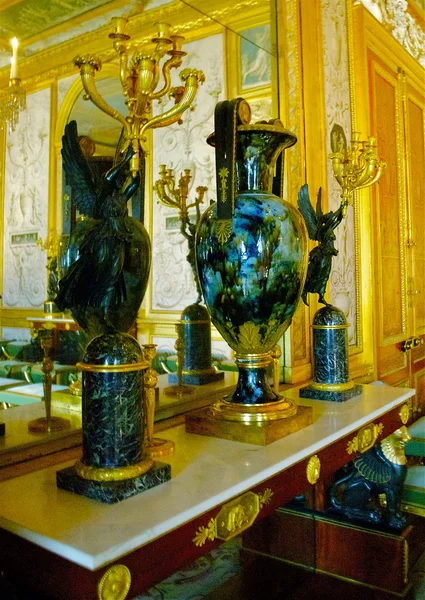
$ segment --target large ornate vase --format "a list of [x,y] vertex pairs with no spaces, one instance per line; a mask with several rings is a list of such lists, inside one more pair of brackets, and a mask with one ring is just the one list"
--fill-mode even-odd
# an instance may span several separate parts
[[[226,410],[220,405],[224,418],[238,420],[237,414],[249,407],[260,405],[260,411],[273,410],[281,400],[268,384],[267,369],[271,361],[270,352],[290,324],[303,288],[307,263],[307,238],[305,228],[298,211],[287,202],[271,193],[273,171],[277,157],[283,150],[296,142],[296,138],[281,126],[262,124],[238,126],[236,137],[236,184],[238,192],[235,200],[230,232],[226,232],[217,216],[217,204],[210,206],[201,218],[197,232],[196,247],[197,267],[204,298],[214,324],[236,355],[239,377],[235,392],[226,401]],[[274,417],[270,411],[270,418],[280,418],[277,411]]]

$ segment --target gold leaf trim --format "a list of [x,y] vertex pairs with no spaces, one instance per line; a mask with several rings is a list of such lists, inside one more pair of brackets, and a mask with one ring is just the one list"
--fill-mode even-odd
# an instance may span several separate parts
[[217,221],[216,230],[216,236],[221,244],[225,243],[229,238],[232,232],[232,220],[221,220]]
[[200,547],[204,545],[208,539],[212,541],[216,539],[217,535],[216,520],[213,518],[211,518],[207,526],[207,527],[202,526],[198,528],[198,530],[195,535],[192,541],[194,542],[196,546]]
[[271,499],[274,494],[270,488],[266,488],[263,493],[259,493],[259,499],[260,509],[264,506],[262,505],[267,505],[270,503]]
[[239,328],[239,341],[237,350],[240,354],[242,352],[253,353],[263,352],[263,347],[259,330],[259,326],[251,322],[247,322]]

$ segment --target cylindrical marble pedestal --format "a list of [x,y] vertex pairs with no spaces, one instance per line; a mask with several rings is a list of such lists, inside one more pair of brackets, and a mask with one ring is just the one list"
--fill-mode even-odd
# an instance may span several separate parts
[[361,393],[361,387],[355,384],[349,379],[348,348],[348,339],[347,330],[349,325],[343,311],[333,305],[327,305],[316,312],[313,321],[313,380],[310,385],[300,390],[300,396],[316,399],[335,401],[344,401]]
[[[224,378],[224,373],[218,370],[211,365],[211,320],[207,309],[202,305],[195,303],[185,308],[181,315],[183,354],[182,377],[182,383],[193,385],[204,385]],[[170,374],[168,378],[170,383],[178,383],[178,378],[177,374]]]
[[59,487],[109,503],[116,502],[170,479],[170,466],[156,463],[149,457],[144,455],[144,406],[143,402],[144,382],[143,375],[149,364],[144,361],[141,349],[137,341],[130,335],[123,333],[112,333],[99,336],[93,339],[88,346],[83,361],[77,365],[83,373],[82,412],[83,444],[83,456],[71,470],[67,469],[58,472],[57,482]]

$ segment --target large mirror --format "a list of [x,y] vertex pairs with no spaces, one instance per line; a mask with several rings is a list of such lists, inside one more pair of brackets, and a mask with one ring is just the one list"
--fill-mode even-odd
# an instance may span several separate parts
[[[198,186],[208,187],[201,212],[215,199],[215,166],[214,151],[204,142],[213,129],[213,116],[216,103],[223,99],[243,96],[250,102],[253,112],[253,121],[267,119],[278,114],[276,43],[273,18],[274,8],[268,0],[255,3],[245,2],[237,10],[218,0],[212,3],[207,12],[200,2],[180,2],[180,10],[175,9],[172,14],[172,31],[187,38],[182,49],[187,53],[181,68],[172,73],[172,85],[179,85],[178,71],[186,67],[201,69],[205,74],[205,82],[200,88],[191,109],[185,112],[179,124],[156,129],[149,140],[150,148],[146,166],[145,207],[132,203],[133,216],[142,217],[151,237],[153,250],[151,275],[138,328],[141,338],[158,344],[159,348],[172,352],[175,338],[174,323],[178,320],[183,309],[197,299],[197,292],[191,267],[187,260],[188,242],[181,233],[178,212],[159,203],[153,189],[161,164],[174,171],[176,178],[187,168],[191,171],[190,194],[194,194]],[[60,202],[62,232],[68,234],[76,217],[72,209],[70,194],[62,172],[60,152],[60,139],[65,124],[75,118],[93,169],[103,173],[113,159],[121,130],[121,124],[85,100],[79,77],[75,76],[61,82],[61,99],[56,130],[56,144],[58,171],[57,185]],[[96,76],[96,85],[101,96],[123,115],[127,114],[119,78],[118,61],[113,56]],[[230,359],[230,348],[214,333],[213,350],[220,357]],[[137,32],[136,40],[148,41],[155,33],[154,19],[149,19],[150,23]],[[153,112],[163,112],[172,106],[174,98],[164,97],[160,103],[154,103]],[[196,217],[192,208],[192,220]]]

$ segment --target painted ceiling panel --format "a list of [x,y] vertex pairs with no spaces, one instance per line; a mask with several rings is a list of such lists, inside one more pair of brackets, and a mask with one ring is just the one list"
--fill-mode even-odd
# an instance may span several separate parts
[[114,0],[23,0],[10,6],[1,12],[0,25],[0,37],[5,38],[15,36],[22,40],[39,35],[45,31],[70,19],[89,11],[111,3]]

